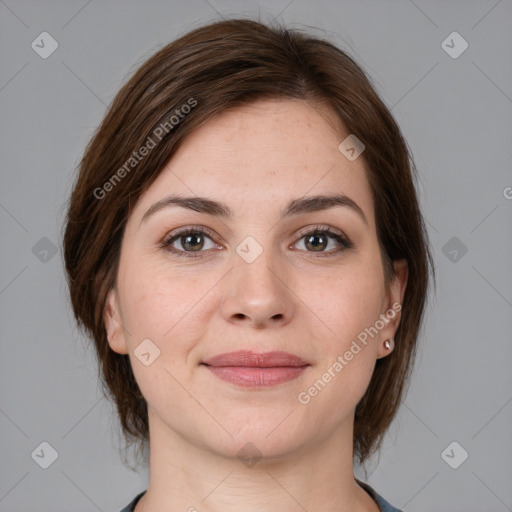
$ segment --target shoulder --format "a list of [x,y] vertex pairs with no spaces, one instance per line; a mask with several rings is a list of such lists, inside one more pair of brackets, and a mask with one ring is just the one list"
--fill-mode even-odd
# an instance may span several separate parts
[[357,483],[372,497],[379,507],[382,512],[403,512],[402,510],[398,509],[392,505],[376,492],[372,487],[365,483],[361,481],[356,479]]
[[146,492],[147,491],[143,491],[137,495],[127,506],[120,511],[121,512],[133,512],[133,511],[135,507],[138,502]]

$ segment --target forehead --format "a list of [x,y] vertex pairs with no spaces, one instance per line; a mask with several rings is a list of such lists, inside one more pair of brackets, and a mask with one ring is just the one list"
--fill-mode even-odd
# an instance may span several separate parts
[[302,100],[265,100],[238,107],[217,115],[192,133],[185,141],[139,201],[133,215],[140,218],[151,205],[170,194],[207,197],[226,203],[238,214],[276,211],[290,200],[306,196],[338,193],[346,195],[358,203],[370,222],[373,222],[373,203],[362,156],[351,162],[338,149],[340,142],[349,135],[332,111],[321,105],[308,103]]

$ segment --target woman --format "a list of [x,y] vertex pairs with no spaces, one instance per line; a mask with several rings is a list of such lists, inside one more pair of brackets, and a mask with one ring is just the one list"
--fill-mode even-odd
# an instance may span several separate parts
[[215,511],[396,511],[373,488],[354,478],[354,462],[364,463],[377,449],[398,408],[413,362],[433,264],[414,185],[414,166],[398,126],[361,69],[347,54],[329,43],[301,33],[246,20],[226,20],[195,29],[152,56],[121,89],[85,153],[70,201],[64,241],[66,267],[74,315],[94,340],[105,389],[115,402],[126,439],[149,444],[150,484],[123,511],[147,512],[164,510]]

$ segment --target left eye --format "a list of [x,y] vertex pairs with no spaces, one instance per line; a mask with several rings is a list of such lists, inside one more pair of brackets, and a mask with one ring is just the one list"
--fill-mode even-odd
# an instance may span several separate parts
[[[332,249],[339,250],[350,248],[350,244],[341,236],[326,230],[322,231],[317,230],[303,235],[297,243],[297,247],[308,252],[327,252]],[[341,245],[342,249],[339,249]]]

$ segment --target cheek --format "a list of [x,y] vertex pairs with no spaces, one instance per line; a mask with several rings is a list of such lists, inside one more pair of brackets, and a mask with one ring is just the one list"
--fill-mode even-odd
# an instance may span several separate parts
[[322,324],[311,317],[320,327],[325,336],[319,336],[318,345],[321,349],[317,353],[319,364],[310,382],[305,383],[307,395],[320,407],[326,407],[335,403],[340,405],[334,415],[337,420],[355,406],[364,394],[370,382],[375,366],[379,339],[370,329],[379,319],[384,288],[383,277],[377,264],[369,260],[332,274],[327,278],[316,282],[320,284],[309,291],[307,305],[322,320]]
[[311,282],[304,282],[303,290],[299,296],[308,297],[305,301],[312,313],[324,322],[322,330],[335,340],[337,345],[341,349],[362,331],[375,323],[379,317],[384,289],[383,279],[377,268],[360,265],[350,267],[338,272],[333,272],[329,275],[315,281],[316,285],[311,287]]
[[123,309],[123,315],[132,338],[132,343],[140,342],[140,338],[161,339],[164,333],[171,329],[175,315],[179,314],[180,304],[175,295],[169,292],[167,281],[156,278],[150,273],[141,270],[119,280]]
[[161,351],[162,361],[172,364],[173,359],[178,359],[178,355],[190,351],[194,341],[204,332],[205,322],[200,319],[206,318],[205,310],[211,310],[213,306],[207,292],[219,278],[209,275],[205,275],[172,269],[164,263],[146,263],[141,259],[137,261],[130,261],[119,273],[119,288],[121,292],[122,311],[124,320],[130,334],[132,350],[136,348],[142,340],[147,338],[153,341]]
[[[136,380],[143,394],[151,405],[157,408],[167,406],[172,403],[175,408],[179,405],[180,387],[172,377],[181,382],[189,378],[191,369],[185,363],[198,338],[202,336],[204,330],[198,314],[207,302],[203,301],[198,303],[205,292],[200,282],[191,283],[187,277],[159,266],[139,264],[132,261],[126,272],[120,268],[118,284],[121,296],[123,321],[128,331],[127,337],[129,346],[131,363]],[[146,366],[138,357],[143,351],[138,347],[149,347],[150,358],[157,354],[153,362]],[[151,340],[151,344],[143,340]]]

